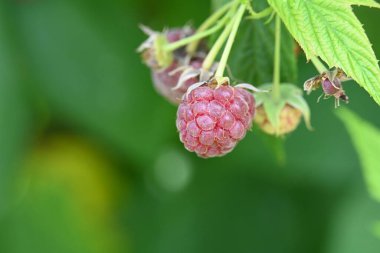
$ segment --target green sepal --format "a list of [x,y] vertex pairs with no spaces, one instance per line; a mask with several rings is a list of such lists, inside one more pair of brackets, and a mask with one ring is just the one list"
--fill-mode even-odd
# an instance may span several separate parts
[[170,66],[173,61],[173,55],[171,51],[165,50],[165,48],[169,43],[165,35],[164,34],[161,34],[157,35],[154,41],[154,45],[155,58],[160,68],[165,68]]
[[302,94],[298,95],[289,96],[287,102],[288,104],[301,111],[307,128],[310,130],[314,130],[313,129],[311,125],[311,114],[310,109],[307,103],[303,97]]
[[[281,94],[279,98],[275,100],[273,97],[271,92],[265,93],[254,93],[257,107],[263,105],[265,111],[268,117],[269,121],[275,129],[280,129],[280,115],[283,108],[288,104],[301,111],[306,125],[309,130],[313,130],[312,129],[310,121],[311,116],[309,107],[307,103],[304,99],[302,90],[293,84],[287,83],[282,83],[280,86],[280,90]],[[259,89],[266,90],[272,90],[272,84],[265,84],[261,86],[260,85]]]

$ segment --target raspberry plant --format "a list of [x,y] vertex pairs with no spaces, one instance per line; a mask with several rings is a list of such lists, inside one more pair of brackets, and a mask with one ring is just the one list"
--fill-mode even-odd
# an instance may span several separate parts
[[[253,119],[266,134],[283,136],[295,130],[303,116],[307,127],[311,129],[309,107],[296,80],[296,43],[304,52],[307,61],[312,62],[319,73],[302,84],[307,94],[314,90],[320,90],[325,99],[332,97],[335,99],[335,107],[340,107],[340,101],[348,102],[348,97],[343,88],[345,81],[353,80],[366,90],[376,103],[380,105],[380,71],[377,60],[370,43],[361,24],[353,12],[352,5],[359,5],[380,8],[379,4],[372,0],[236,0],[213,0],[215,11],[196,29],[186,27],[166,30],[157,32],[144,28],[149,37],[139,49],[147,66],[151,69],[154,84],[158,92],[174,104],[179,104],[177,116],[177,127],[181,140],[187,149],[205,158],[224,155],[232,150],[251,128]],[[205,47],[207,38],[211,48]],[[226,75],[227,63],[230,70]],[[241,79],[243,83],[236,85]],[[256,48],[267,49],[261,51]],[[283,29],[283,23],[287,29]]]

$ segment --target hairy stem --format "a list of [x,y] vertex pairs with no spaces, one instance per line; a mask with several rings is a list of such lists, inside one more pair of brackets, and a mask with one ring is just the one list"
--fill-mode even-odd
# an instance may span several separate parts
[[279,99],[281,95],[280,84],[280,69],[281,61],[280,63],[281,57],[281,20],[279,16],[277,14],[275,21],[275,42],[274,61],[274,65],[273,84],[273,88],[272,93],[274,101]]
[[232,47],[236,37],[237,32],[241,22],[243,16],[246,9],[246,7],[243,3],[239,8],[234,19],[233,20],[231,24],[232,24],[231,31],[229,35],[228,40],[225,47],[217,70],[215,74],[215,77],[221,77],[223,76]]

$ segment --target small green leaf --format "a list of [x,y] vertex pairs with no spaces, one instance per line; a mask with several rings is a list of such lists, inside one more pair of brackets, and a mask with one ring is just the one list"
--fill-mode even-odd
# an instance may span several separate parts
[[355,4],[359,4],[372,7],[380,7],[376,2],[367,0],[362,1],[354,0],[345,1],[341,0],[337,1],[325,0],[290,0],[286,1],[280,0],[268,0],[269,3],[280,16],[290,32],[299,43],[304,50],[308,59],[318,56],[326,62],[331,67],[340,67],[370,94],[376,102],[380,105],[380,71],[377,60],[370,43],[360,22],[352,11],[351,5]]
[[369,123],[365,121],[355,114],[347,109],[340,109],[337,115],[343,122],[346,127],[358,154],[364,173],[364,174],[370,194],[377,200],[380,201],[380,161],[379,157],[380,143],[380,130]]

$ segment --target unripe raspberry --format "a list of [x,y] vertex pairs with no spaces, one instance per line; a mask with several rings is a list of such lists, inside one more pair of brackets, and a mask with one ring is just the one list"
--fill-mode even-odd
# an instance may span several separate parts
[[[168,68],[161,70],[152,70],[152,78],[154,86],[158,92],[163,96],[169,101],[175,104],[179,104],[183,95],[185,94],[187,90],[191,85],[200,81],[199,78],[200,70],[202,66],[203,60],[202,58],[193,58],[187,66],[182,64],[176,59]],[[190,68],[195,74],[191,76],[187,79],[181,84],[177,87],[179,81],[181,77],[184,72],[189,70]],[[197,70],[199,72],[197,75]]]
[[242,88],[237,88],[227,85],[225,85],[214,88],[208,85],[203,85],[193,90],[185,96],[177,111],[177,119],[176,123],[180,136],[180,140],[184,143],[185,148],[201,157],[206,158],[222,156],[230,152],[245,135],[247,130],[251,128],[252,122],[255,112],[255,101],[252,94]]
[[256,108],[256,114],[255,121],[263,131],[269,134],[274,135],[283,135],[291,132],[295,130],[299,124],[303,113],[299,110],[287,104],[283,108],[280,113],[279,119],[279,123],[277,128],[272,125],[262,105]]
[[[187,26],[182,28],[174,28],[166,30],[163,32],[156,32],[146,27],[142,27],[143,31],[150,37],[139,47],[138,51],[142,54],[142,58],[145,64],[152,69],[156,69],[156,70],[160,68],[159,63],[158,65],[159,60],[157,59],[156,50],[158,50],[156,43],[158,39],[163,37],[167,43],[172,43],[193,35],[195,31],[193,28]],[[186,52],[185,47],[181,47],[173,52],[174,58],[183,58],[186,56]]]
[[171,28],[164,32],[166,34],[167,40],[171,43],[178,41],[189,36],[193,35],[195,31],[194,29],[188,26],[181,28]]
[[[173,28],[166,31],[166,37],[169,43],[172,43],[180,40],[190,36],[194,34],[195,33],[195,29],[189,26],[186,26],[182,28]],[[186,47],[184,46],[174,51],[175,57],[185,57],[187,54],[185,49]]]

